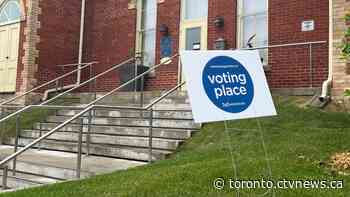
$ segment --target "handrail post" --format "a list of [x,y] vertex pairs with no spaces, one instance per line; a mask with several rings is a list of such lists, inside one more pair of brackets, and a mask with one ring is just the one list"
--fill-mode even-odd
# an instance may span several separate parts
[[[55,87],[56,85],[55,90],[56,91],[54,92],[59,93],[59,85],[60,87],[59,83],[60,85],[60,80],[59,79],[57,80],[56,81]],[[58,110],[55,110],[56,115],[58,112]]]
[[7,187],[8,171],[8,167],[9,166],[5,165],[2,170],[3,170],[2,183],[2,189],[5,190],[9,187]]
[[[89,83],[89,93],[92,93],[93,90],[92,90],[94,87],[94,83]],[[89,79],[93,78],[92,77],[92,67],[90,67],[89,72]]]
[[313,51],[312,47],[312,43],[309,43],[309,67],[310,71],[309,76],[310,74],[309,78],[310,76],[310,88],[313,88],[313,54],[312,56]]
[[82,149],[83,133],[83,128],[84,124],[83,122],[83,118],[80,118],[79,124],[80,122],[80,127],[78,137],[78,142],[77,159],[76,174],[76,178],[80,179],[81,175],[82,158]]
[[[15,140],[14,149],[14,153],[16,153],[18,149],[19,140],[20,132],[20,116],[19,113],[16,117],[16,133]],[[17,158],[18,157],[14,158],[13,163],[13,167],[12,165],[13,171],[12,170],[14,176],[15,174],[16,176],[16,168],[17,162]]]
[[[134,65],[134,77],[135,79],[138,75],[138,72],[139,58],[136,58]],[[134,84],[134,89],[135,95],[137,92],[137,84],[138,86],[137,81],[135,81]]]
[[[0,122],[0,130],[1,140],[3,138],[5,130],[5,127],[3,122]],[[4,107],[0,107],[0,118],[1,120],[4,116],[5,118],[5,111]]]
[[[39,138],[42,137],[42,122],[39,122]],[[42,143],[40,141],[38,144],[38,150],[40,151],[42,147]]]
[[94,79],[93,83],[94,85],[94,89],[93,87],[94,91],[94,100],[98,99],[97,98],[97,79]]
[[90,110],[88,117],[88,125],[86,139],[86,144],[87,148],[86,155],[88,156],[90,155],[90,151],[91,137],[91,133],[92,119],[94,115],[94,110]]
[[151,163],[152,163],[153,152],[152,148],[153,144],[153,109],[152,107],[149,111],[149,146],[148,144],[149,151],[148,149],[149,153],[149,157],[148,162]]
[[140,91],[140,107],[142,108],[144,104],[144,76],[142,76],[140,86],[141,84]]
[[2,106],[0,106],[0,118],[2,118],[4,114],[4,110]]

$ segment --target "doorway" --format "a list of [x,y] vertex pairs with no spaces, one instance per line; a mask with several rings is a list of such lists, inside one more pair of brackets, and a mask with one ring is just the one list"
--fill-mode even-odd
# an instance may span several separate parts
[[[186,50],[207,50],[208,18],[208,0],[181,0],[181,13],[180,32],[180,36],[179,51]],[[180,64],[179,69],[179,81],[182,82],[186,80],[182,71],[182,67]]]
[[17,67],[18,61],[18,55],[20,27],[21,9],[20,10],[19,0],[6,0],[0,7],[0,93],[11,92],[15,92],[16,88]]

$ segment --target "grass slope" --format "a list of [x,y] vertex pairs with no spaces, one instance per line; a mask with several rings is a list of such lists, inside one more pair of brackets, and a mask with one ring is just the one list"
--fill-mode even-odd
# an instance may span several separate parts
[[[12,193],[5,193],[0,196],[17,197],[103,197],[136,196],[165,197],[196,196],[200,197],[209,196],[235,196],[235,191],[228,188],[219,191],[214,189],[213,180],[219,177],[233,178],[233,169],[229,144],[233,149],[234,157],[237,163],[238,175],[240,179],[255,179],[268,178],[267,167],[260,133],[257,129],[257,121],[253,120],[229,121],[229,128],[249,129],[245,130],[230,130],[229,134],[225,133],[223,123],[208,124],[179,150],[171,159],[157,162],[151,165],[94,177],[86,180],[69,182],[25,190]],[[264,132],[264,138],[271,159],[272,175],[274,180],[283,179],[300,180],[314,179],[329,180],[344,180],[345,188],[336,190],[332,189],[297,189],[275,190],[277,197],[306,197],[310,196],[317,197],[341,197],[350,196],[350,177],[337,175],[331,172],[325,164],[333,153],[347,151],[350,147],[350,124],[348,115],[344,113],[327,113],[314,109],[301,109],[297,107],[290,101],[283,100],[277,103],[279,116],[260,119]],[[265,192],[266,190],[240,190],[240,196],[256,196]]]

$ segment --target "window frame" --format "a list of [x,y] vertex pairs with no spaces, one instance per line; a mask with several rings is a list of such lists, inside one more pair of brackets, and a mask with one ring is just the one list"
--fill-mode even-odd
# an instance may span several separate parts
[[[145,22],[147,11],[148,11],[146,7],[147,7],[145,0],[140,3],[143,4],[139,6],[141,6],[141,35],[142,39],[141,44],[142,62],[143,65],[149,67],[151,67],[155,65],[157,61],[157,56],[156,52],[157,48],[157,32],[158,14],[158,0],[154,0],[156,5],[155,15],[155,24],[154,28],[146,29],[145,30],[145,26],[146,20]],[[146,35],[149,31],[150,32],[154,33],[155,37],[154,42],[154,48],[153,55],[154,53],[153,65],[145,65],[145,57],[146,51],[145,53],[146,45]]]
[[187,6],[186,1],[188,0],[181,0],[180,16],[181,18],[180,20],[183,22],[188,22],[186,23],[195,22],[206,20],[208,20],[209,10],[209,0],[207,0],[206,7],[207,5],[206,15],[205,17],[193,19],[186,19],[186,12]]
[[[244,31],[243,22],[242,22],[244,17],[255,16],[261,15],[265,13],[266,13],[267,23],[267,45],[263,46],[253,46],[255,47],[268,47],[269,39],[269,0],[266,0],[267,8],[266,12],[261,12],[253,14],[250,14],[244,15],[243,10],[243,1],[245,0],[237,0],[237,35],[238,33],[237,40],[237,44],[238,48],[245,48],[244,37]],[[267,55],[266,56],[266,61],[264,62],[264,66],[267,66],[269,58],[269,49],[267,48],[266,49],[262,49],[262,50],[266,50]],[[256,23],[256,18],[254,20]]]
[[[17,4],[20,14],[21,15],[17,18],[19,19],[13,20],[7,20],[6,22],[2,22],[2,24],[0,21],[0,26],[3,26],[12,24],[21,22],[23,20],[22,11],[20,3],[20,1],[12,0],[7,0],[3,1],[0,5],[0,12],[3,11],[3,9],[7,8],[6,7],[11,1]],[[6,13],[4,10],[5,13],[6,15]]]

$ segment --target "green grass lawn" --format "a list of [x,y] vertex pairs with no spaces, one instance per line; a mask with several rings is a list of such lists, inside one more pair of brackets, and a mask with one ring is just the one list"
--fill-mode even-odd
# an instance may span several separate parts
[[[54,114],[55,110],[37,109],[31,109],[21,114],[20,114],[19,118],[20,128],[23,129],[30,129],[32,128],[34,123],[42,121],[49,115]],[[16,127],[17,117],[14,117],[1,123],[0,124],[0,133],[1,139],[7,138],[10,137],[15,136],[16,132]]]
[[[187,196],[191,197],[222,196],[236,196],[236,190],[231,189],[226,185],[225,190],[216,190],[213,186],[213,181],[220,176],[225,179],[234,178],[234,174],[230,146],[234,149],[232,153],[237,164],[238,178],[246,180],[269,178],[267,164],[260,134],[256,120],[241,120],[228,122],[229,128],[239,128],[240,130],[231,129],[228,134],[224,132],[224,123],[207,124],[175,154],[170,159],[157,162],[151,165],[99,176],[81,181],[75,181],[24,190],[12,193],[5,193],[0,196],[17,197],[117,197],[122,196],[141,197],[145,196],[156,197],[174,197]],[[345,197],[350,196],[350,177],[339,175],[330,169],[327,164],[331,155],[338,152],[345,152],[350,150],[350,125],[349,116],[344,113],[329,113],[314,109],[301,109],[289,100],[281,99],[277,105],[279,116],[260,119],[263,129],[265,143],[268,150],[271,166],[273,180],[344,180],[344,189],[274,189],[275,196],[282,197]],[[263,189],[240,190],[240,196],[258,196],[267,191]]]

